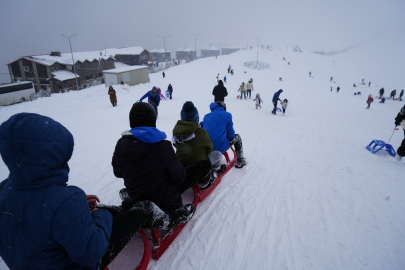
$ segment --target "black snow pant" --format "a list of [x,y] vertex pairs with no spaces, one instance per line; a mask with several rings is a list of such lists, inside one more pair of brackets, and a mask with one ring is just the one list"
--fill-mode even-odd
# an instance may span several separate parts
[[[397,154],[402,157],[404,157],[405,155],[405,137],[402,142],[400,147],[397,150]],[[404,130],[404,137],[405,135],[405,128]]]
[[274,114],[275,116],[277,109],[277,101],[275,102],[273,102],[274,108],[272,112],[272,114]]
[[172,92],[170,92],[170,101],[172,98]]
[[153,107],[155,110],[157,116],[158,114],[158,107],[157,109],[158,105],[157,102],[151,98],[151,103],[150,103]]
[[193,186],[196,183],[201,180],[209,174],[211,170],[211,164],[210,160],[202,160],[186,168],[186,178],[185,182],[184,182],[179,185],[179,189],[180,193],[182,193]]
[[244,156],[243,151],[242,140],[239,134],[236,134],[234,138],[231,140],[230,141],[229,147],[234,146],[237,158],[243,158]]
[[251,90],[247,90],[247,94],[246,94],[249,98],[250,100],[251,98]]
[[285,113],[285,109],[283,107],[283,113]]
[[384,93],[381,93],[380,91],[380,99],[382,99]]
[[154,203],[147,201],[141,201],[128,208],[123,208],[120,206],[112,206],[108,205],[98,207],[101,209],[105,209],[111,212],[113,216],[113,225],[109,245],[107,251],[102,259],[100,269],[103,270],[110,264],[139,230],[144,227],[151,228],[163,228],[169,222],[169,215],[158,208]]

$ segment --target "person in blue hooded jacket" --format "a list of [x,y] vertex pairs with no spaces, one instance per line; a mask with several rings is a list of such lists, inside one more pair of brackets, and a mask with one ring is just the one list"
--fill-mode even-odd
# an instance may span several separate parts
[[152,90],[148,91],[145,95],[141,97],[140,101],[141,101],[147,97],[148,99],[148,103],[152,105],[156,113],[156,117],[158,114],[158,107],[160,103],[160,97],[157,91],[157,88],[155,87],[153,87]]
[[277,106],[277,102],[282,100],[279,98],[280,94],[284,91],[281,89],[277,91],[274,95],[272,100],[274,107],[274,108],[272,112],[273,115],[276,115]]
[[214,146],[213,151],[219,150],[222,153],[226,152],[229,147],[235,146],[235,150],[237,157],[237,161],[235,165],[236,168],[240,168],[244,167],[247,163],[243,153],[242,140],[240,135],[235,133],[233,126],[232,115],[226,111],[226,104],[222,101],[218,101],[215,103],[211,103],[210,106],[211,113],[205,115],[203,120],[200,124],[201,128],[205,128]]
[[0,125],[0,154],[9,171],[9,177],[0,183],[0,255],[10,269],[60,269],[89,270],[104,269],[142,227],[163,228],[176,225],[185,213],[178,212],[166,214],[153,203],[145,201],[133,205],[130,209],[123,211],[119,206],[97,206],[98,197],[94,195],[87,195],[80,188],[67,185],[69,171],[68,162],[72,155],[74,144],[73,136],[64,126],[50,118],[33,113],[18,113]]

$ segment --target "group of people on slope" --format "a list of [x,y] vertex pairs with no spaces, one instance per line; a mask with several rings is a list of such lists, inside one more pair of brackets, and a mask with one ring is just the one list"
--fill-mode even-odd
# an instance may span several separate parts
[[[382,100],[378,103],[385,103],[385,97],[383,96],[385,91],[384,88],[381,88],[379,91],[379,98]],[[370,109],[370,106],[374,99],[372,94],[371,93],[368,97],[367,101],[366,101],[368,105],[366,108],[366,109]],[[390,95],[390,99],[394,99],[396,94],[396,90],[393,90]],[[404,90],[402,90],[400,94],[399,101],[402,101],[402,97],[404,93]]]
[[228,74],[231,73],[229,74],[234,75],[233,68],[232,70],[231,65],[229,65],[228,70]]
[[74,142],[72,134],[61,124],[48,117],[30,113],[20,113],[13,116],[0,126],[0,154],[10,172],[9,177],[0,184],[0,223],[3,227],[0,231],[0,255],[10,269],[40,268],[45,269],[103,269],[110,263],[141,228],[168,229],[187,221],[193,216],[195,208],[191,205],[183,205],[181,194],[196,183],[202,188],[209,186],[219,175],[226,171],[226,165],[222,164],[222,154],[230,147],[234,145],[237,157],[236,168],[241,168],[246,165],[240,136],[233,129],[232,115],[226,111],[224,103],[219,101],[210,105],[211,112],[204,117],[204,121],[199,124],[199,114],[192,102],[186,102],[181,112],[181,118],[174,127],[172,143],[166,139],[166,134],[156,128],[156,111],[151,104],[140,102],[135,103],[130,110],[129,117],[130,130],[124,131],[115,148],[112,159],[112,169],[115,176],[124,180],[125,188],[118,193],[122,201],[122,205],[96,205],[101,200],[95,195],[87,195],[80,188],[67,185],[69,173],[68,163],[73,153]]
[[254,91],[253,81],[252,77],[248,82],[246,85],[243,81],[238,90],[241,94],[240,96],[241,100],[242,100],[244,96],[245,100],[246,100],[248,96],[250,100],[251,98],[251,92]]

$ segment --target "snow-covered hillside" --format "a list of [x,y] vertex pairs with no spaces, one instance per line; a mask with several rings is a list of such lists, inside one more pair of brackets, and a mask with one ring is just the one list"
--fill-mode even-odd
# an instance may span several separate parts
[[[105,203],[120,204],[118,193],[124,182],[113,175],[111,161],[113,151],[122,131],[129,129],[128,113],[133,103],[154,86],[160,86],[164,92],[170,82],[174,87],[173,100],[161,101],[157,126],[171,138],[172,129],[179,118],[184,101],[193,101],[199,111],[200,121],[209,111],[209,104],[213,101],[212,90],[216,83],[216,74],[228,77],[227,111],[232,113],[236,132],[241,135],[248,164],[244,169],[232,169],[208,198],[200,204],[193,218],[159,261],[150,260],[149,269],[340,269],[405,269],[405,202],[404,161],[398,162],[384,151],[373,155],[364,148],[374,139],[389,140],[394,128],[394,119],[404,102],[387,100],[386,104],[372,103],[370,111],[365,109],[368,94],[377,95],[380,88],[385,86],[386,94],[396,88],[398,94],[403,86],[403,53],[391,58],[392,48],[384,47],[376,40],[340,54],[328,57],[310,53],[307,49],[302,53],[293,53],[292,48],[278,47],[272,51],[259,50],[259,60],[271,63],[271,69],[258,71],[245,68],[243,62],[256,59],[256,51],[240,51],[231,55],[202,59],[167,70],[165,79],[159,74],[150,74],[151,83],[130,87],[116,86],[118,107],[111,107],[105,86],[99,86],[76,92],[57,94],[31,102],[0,108],[0,124],[18,112],[32,112],[52,117],[70,130],[75,138],[74,154],[69,164],[71,170],[69,183],[80,187],[88,194],[95,194]],[[260,93],[265,104],[257,111],[252,100],[237,100],[239,85],[251,78],[255,81],[253,94]],[[273,93],[283,88],[280,98],[289,100],[289,105],[285,116],[271,114]],[[394,133],[391,143],[396,150],[404,137],[403,129]],[[0,165],[0,179],[6,179],[9,171],[1,160]],[[352,88],[353,83],[359,84],[363,78],[372,85]],[[229,63],[235,71],[235,76],[228,76],[227,70]],[[354,91],[362,91],[362,96],[353,95]],[[8,269],[1,260],[0,269]],[[328,81],[332,75],[336,84]],[[337,85],[342,89],[336,94]],[[310,70],[314,79],[308,76]]]

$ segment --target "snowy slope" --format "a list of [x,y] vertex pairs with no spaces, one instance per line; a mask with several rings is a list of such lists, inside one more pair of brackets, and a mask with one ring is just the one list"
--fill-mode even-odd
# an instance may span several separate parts
[[[75,137],[75,149],[69,165],[71,170],[69,184],[81,187],[86,193],[98,195],[103,203],[120,204],[118,192],[123,186],[123,181],[114,177],[110,163],[114,147],[122,131],[129,129],[128,114],[132,104],[153,86],[160,86],[164,91],[170,82],[174,87],[173,100],[161,101],[157,127],[166,132],[169,138],[185,101],[192,100],[199,110],[200,120],[208,113],[217,74],[228,77],[227,89],[230,95],[226,98],[227,110],[232,113],[236,132],[241,135],[248,166],[240,170],[232,169],[223,179],[221,185],[199,206],[195,215],[172,245],[159,261],[151,261],[148,269],[405,269],[405,205],[403,173],[405,168],[404,162],[398,162],[384,151],[372,156],[364,147],[374,139],[388,140],[394,128],[394,118],[405,102],[387,100],[385,104],[372,103],[370,110],[365,110],[368,93],[376,96],[380,87],[385,87],[386,93],[396,88],[398,93],[402,89],[403,53],[392,58],[383,52],[392,52],[391,48],[385,49],[378,40],[340,54],[329,57],[314,54],[304,49],[304,53],[293,53],[292,48],[278,47],[272,51],[260,50],[259,60],[271,63],[271,69],[258,71],[244,68],[243,62],[256,59],[256,51],[240,51],[231,55],[202,59],[167,70],[165,79],[159,74],[150,74],[151,83],[130,87],[116,86],[118,107],[112,108],[104,85],[77,92],[58,94],[32,102],[0,108],[0,123],[19,112],[32,112],[49,116],[66,126]],[[265,103],[260,111],[255,109],[254,102],[236,99],[238,87],[242,81],[246,82],[253,77],[255,90],[252,94],[260,93]],[[286,115],[271,116],[273,94],[279,89],[285,90],[279,98],[290,100]],[[403,138],[403,130],[395,131],[391,142],[396,150]],[[372,82],[371,87],[361,86],[355,89],[351,85],[364,79]],[[7,178],[8,170],[0,161],[0,179]],[[226,70],[230,63],[236,76],[228,76]],[[362,92],[362,96],[353,96],[355,90]],[[329,83],[330,76],[334,77],[335,83]],[[336,88],[339,84],[341,90],[337,95]],[[7,269],[1,261],[0,269]],[[307,76],[310,70],[314,79]],[[280,76],[285,82],[278,82]]]

